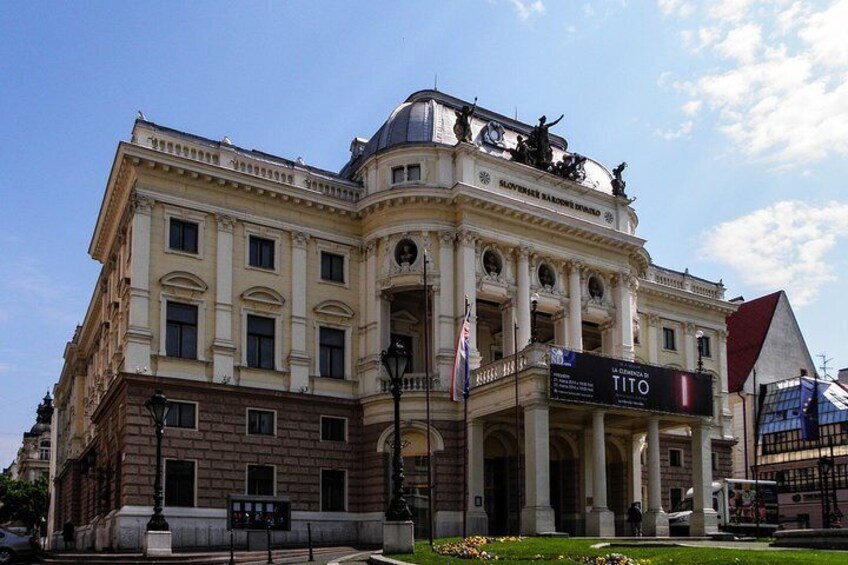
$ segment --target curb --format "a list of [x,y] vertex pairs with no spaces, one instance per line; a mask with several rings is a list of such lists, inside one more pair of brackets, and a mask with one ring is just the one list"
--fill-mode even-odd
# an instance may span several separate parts
[[363,558],[367,556],[373,556],[373,552],[367,551],[363,551],[365,552],[360,552],[343,556],[335,560],[327,562],[327,565],[339,565],[348,561],[351,561],[359,558]]
[[376,553],[371,555],[368,562],[373,565],[411,565],[406,562],[401,561],[389,558],[379,553]]

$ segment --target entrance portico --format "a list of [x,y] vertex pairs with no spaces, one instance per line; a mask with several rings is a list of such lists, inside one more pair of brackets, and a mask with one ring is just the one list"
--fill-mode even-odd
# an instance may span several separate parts
[[[548,346],[530,345],[514,357],[481,367],[474,375],[472,392],[469,398],[468,525],[469,534],[495,534],[516,533],[515,509],[520,499],[521,535],[531,535],[555,531],[598,537],[628,535],[625,521],[627,508],[634,501],[643,504],[646,535],[661,537],[669,535],[667,514],[661,503],[663,489],[660,461],[660,430],[692,428],[694,504],[692,535],[704,535],[715,530],[715,514],[709,506],[712,479],[710,423],[704,418],[549,399]],[[642,501],[642,473],[639,450],[631,449],[634,438],[646,437],[647,471],[647,501]],[[515,416],[516,379],[518,384],[519,420]],[[513,491],[520,485],[522,493]]]

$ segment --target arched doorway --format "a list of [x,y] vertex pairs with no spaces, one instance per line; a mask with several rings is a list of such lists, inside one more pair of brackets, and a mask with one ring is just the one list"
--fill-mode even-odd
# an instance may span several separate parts
[[497,430],[486,437],[484,443],[484,492],[485,508],[488,518],[488,531],[490,535],[498,535],[517,534],[519,513],[521,508],[519,466],[517,443],[514,436],[505,430]]
[[578,463],[578,454],[573,444],[562,436],[552,436],[550,443],[550,498],[554,513],[556,532],[566,532],[573,536],[584,535],[585,526],[583,514],[578,509],[580,480],[580,467]]
[[[428,488],[428,468],[429,462],[426,427],[422,424],[414,423],[401,430],[401,454],[403,459],[404,477],[404,497],[411,512],[414,525],[414,535],[416,539],[427,539],[429,535],[430,520],[429,515],[429,497],[435,494],[436,477],[433,477],[433,489]],[[392,428],[387,428],[378,441],[378,450],[386,453],[386,479],[388,497],[391,498],[392,481],[392,451],[394,439]],[[444,440],[435,428],[431,431],[431,446],[434,458],[437,452],[444,450]],[[435,459],[432,471],[435,475]]]
[[614,440],[608,440],[606,444],[607,478],[607,490],[608,506],[615,516],[615,536],[621,536],[628,535],[626,516],[629,505],[628,494],[628,463],[623,450]]

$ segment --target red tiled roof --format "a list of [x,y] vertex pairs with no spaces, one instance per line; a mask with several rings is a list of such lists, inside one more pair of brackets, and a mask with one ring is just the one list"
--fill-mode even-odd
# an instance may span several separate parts
[[728,386],[731,393],[741,391],[748,376],[758,358],[769,329],[779,299],[783,292],[782,290],[741,304],[736,312],[730,315],[727,320],[728,338],[727,344],[728,364]]

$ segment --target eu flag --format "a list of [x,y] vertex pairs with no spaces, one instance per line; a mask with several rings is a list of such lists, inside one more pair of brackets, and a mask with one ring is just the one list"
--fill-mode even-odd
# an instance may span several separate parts
[[801,439],[805,441],[815,441],[819,439],[818,395],[818,384],[817,379],[813,380],[801,377],[800,382]]

